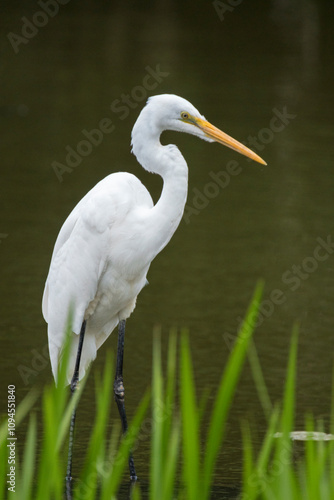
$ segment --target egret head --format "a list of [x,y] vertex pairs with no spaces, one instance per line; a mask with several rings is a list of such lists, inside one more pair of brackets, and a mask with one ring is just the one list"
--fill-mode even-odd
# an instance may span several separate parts
[[132,138],[134,144],[134,137],[140,134],[139,129],[145,130],[145,136],[159,137],[162,131],[167,130],[179,131],[191,134],[210,142],[217,142],[226,146],[262,164],[266,164],[264,160],[248,148],[223,132],[208,122],[205,118],[190,102],[183,98],[172,94],[164,94],[155,96],[149,98],[145,107],[141,112],[133,129]]

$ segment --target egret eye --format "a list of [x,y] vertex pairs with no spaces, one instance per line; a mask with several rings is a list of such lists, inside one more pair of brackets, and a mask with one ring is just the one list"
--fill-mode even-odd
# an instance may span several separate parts
[[184,120],[188,120],[189,118],[189,114],[186,112],[182,112],[181,114],[181,118]]

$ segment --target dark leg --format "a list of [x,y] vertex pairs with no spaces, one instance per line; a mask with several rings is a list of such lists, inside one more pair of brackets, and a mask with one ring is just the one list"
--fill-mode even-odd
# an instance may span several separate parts
[[[74,430],[76,415],[76,409],[74,409],[72,415],[70,424],[69,439],[68,460],[67,464],[66,485],[66,497],[68,500],[72,499],[72,475],[71,477],[72,469],[72,454],[74,435]],[[79,378],[79,372],[80,362],[85,331],[86,325],[86,321],[84,321],[81,328],[78,347],[77,354],[76,362],[73,376],[71,382],[70,386],[71,392],[71,396],[73,396],[77,386]]]
[[[117,404],[121,420],[122,425],[123,433],[126,433],[128,428],[125,407],[124,399],[125,395],[125,391],[123,383],[123,362],[124,344],[125,328],[126,320],[120,320],[118,327],[118,339],[117,356],[116,371],[114,385],[114,390],[115,400]],[[129,457],[129,461],[130,479],[136,482],[137,478],[133,458],[131,453]]]

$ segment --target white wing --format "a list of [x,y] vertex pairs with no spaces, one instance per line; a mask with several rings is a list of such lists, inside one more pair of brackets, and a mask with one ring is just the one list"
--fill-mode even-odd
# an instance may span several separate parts
[[[109,335],[119,320],[120,304],[109,304],[101,289],[108,290],[108,280],[114,280],[113,287],[124,295],[122,305],[126,304],[127,299],[119,269],[113,269],[112,260],[113,255],[111,246],[119,227],[124,228],[124,221],[129,215],[142,207],[151,208],[153,203],[149,193],[136,177],[127,173],[119,173],[110,175],[97,184],[77,205],[66,220],[59,233],[54,249],[44,291],[42,305],[43,315],[48,324],[49,349],[53,374],[56,379],[58,366],[64,340],[64,335],[70,312],[73,316],[72,323],[72,331],[76,334],[74,339],[68,376],[69,383],[73,374],[78,338],[83,320],[88,319],[80,368],[80,379],[83,376],[88,365],[96,356],[96,351]],[[131,313],[135,303],[133,297],[128,294]],[[122,253],[122,241],[117,241],[118,253]],[[142,285],[143,276],[139,276],[139,292]],[[101,296],[105,304],[98,303]],[[94,318],[94,311],[98,306],[98,312]]]

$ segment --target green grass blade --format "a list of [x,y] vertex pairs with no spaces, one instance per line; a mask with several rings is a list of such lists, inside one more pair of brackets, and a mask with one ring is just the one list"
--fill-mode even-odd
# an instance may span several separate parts
[[208,499],[210,494],[210,486],[212,481],[215,464],[220,447],[222,442],[227,416],[244,361],[249,343],[256,321],[263,290],[263,283],[259,282],[255,289],[252,300],[240,329],[237,341],[230,356],[221,380],[211,418],[204,458],[203,481],[203,492],[202,499]]
[[0,500],[2,500],[4,497],[5,492],[7,488],[6,482],[7,478],[6,476],[7,472],[8,462],[7,442],[5,440],[1,442],[0,443]]
[[249,343],[248,352],[248,357],[253,377],[257,391],[259,399],[265,415],[268,422],[273,409],[268,390],[266,386],[262,370],[257,353],[254,341],[251,339]]
[[[15,420],[16,428],[18,427],[32,408],[36,402],[40,394],[37,389],[32,389],[17,406],[15,416]],[[7,438],[8,428],[8,420],[6,416],[1,424],[0,429],[0,443],[5,442]]]
[[141,494],[140,487],[138,483],[136,483],[133,487],[132,492],[131,490],[130,500],[141,500]]
[[261,473],[267,469],[269,463],[270,457],[273,447],[276,442],[274,435],[279,421],[280,413],[278,405],[273,411],[269,422],[269,426],[267,430],[266,435],[257,460],[257,469]]
[[[278,406],[274,410],[271,416],[267,432],[255,465],[254,466],[249,426],[245,424],[243,430],[244,454],[243,477],[243,496],[249,500],[252,500],[258,498],[259,488],[267,495],[268,494],[267,487],[272,481],[268,476],[268,471],[273,448],[275,445],[276,441],[274,437],[274,433],[277,428],[280,414]],[[246,450],[248,446],[250,449]]]
[[23,464],[21,478],[21,490],[22,492],[21,497],[29,500],[31,497],[32,484],[35,465],[36,442],[37,434],[37,429],[36,418],[35,414],[31,414],[27,436],[25,444]]
[[168,351],[167,366],[167,375],[166,392],[164,405],[163,412],[163,452],[167,454],[167,449],[171,431],[173,418],[173,410],[175,410],[175,397],[176,375],[177,351],[177,343],[176,330],[171,330],[169,337]]
[[282,429],[281,430],[283,434],[283,438],[290,439],[289,434],[293,429],[295,406],[295,395],[296,373],[297,354],[298,338],[298,327],[296,323],[293,329],[292,336],[286,381],[283,400],[283,407],[281,425]]
[[161,410],[163,407],[163,386],[161,360],[161,347],[160,332],[156,331],[154,336],[153,351],[153,366],[152,379],[153,383],[152,394],[152,429],[151,452],[151,457],[150,478],[151,482],[150,489],[150,499],[161,498],[162,474],[162,451],[163,429],[163,422],[161,416]]
[[200,454],[199,433],[198,424],[199,422],[195,391],[192,365],[191,361],[189,344],[187,335],[184,331],[181,338],[181,384],[180,388],[181,394],[182,424],[183,446],[183,478],[187,495],[187,500],[195,500],[199,492],[200,460]]
[[[56,391],[54,386],[50,386],[45,388],[43,396],[43,438],[40,464],[38,473],[37,490],[36,500],[43,500],[46,498],[52,498],[55,500],[61,499],[64,486],[64,471],[62,467],[59,452],[56,448],[58,430],[60,423],[58,417],[57,403],[65,404],[59,401],[59,396],[56,398]],[[65,398],[65,393],[62,397]]]
[[[11,495],[12,491],[8,493],[8,488],[9,484],[7,484],[9,468],[10,465],[14,465],[8,463],[8,452],[9,448],[7,446],[9,442],[7,439],[8,437],[8,415],[6,414],[0,426],[0,499],[7,498],[8,494]],[[16,430],[34,405],[37,399],[39,394],[37,390],[31,390],[21,402],[17,405],[15,416],[14,414]],[[16,448],[16,492],[13,496],[18,494],[19,486],[18,454],[17,445]]]
[[334,497],[334,441],[331,441],[329,447],[329,454],[328,473],[329,477],[328,482],[328,488],[331,493],[333,493],[330,495]]
[[330,427],[330,431],[333,435],[334,433],[334,367],[333,365],[332,378],[332,383],[331,402],[331,410]]
[[161,500],[171,500],[174,498],[173,493],[175,488],[176,474],[178,456],[179,452],[180,438],[181,432],[180,427],[181,427],[179,419],[176,419],[173,423],[168,447],[165,466],[164,473],[164,477],[162,495]]
[[295,396],[296,378],[297,356],[298,332],[298,326],[294,324],[292,335],[285,387],[284,390],[282,411],[280,423],[280,429],[282,433],[282,437],[278,439],[276,444],[274,462],[280,465],[280,474],[275,476],[272,473],[272,489],[282,498],[288,498],[291,493],[293,481],[292,476],[294,472],[291,468],[291,459],[292,449],[290,434],[293,430],[295,409]]

